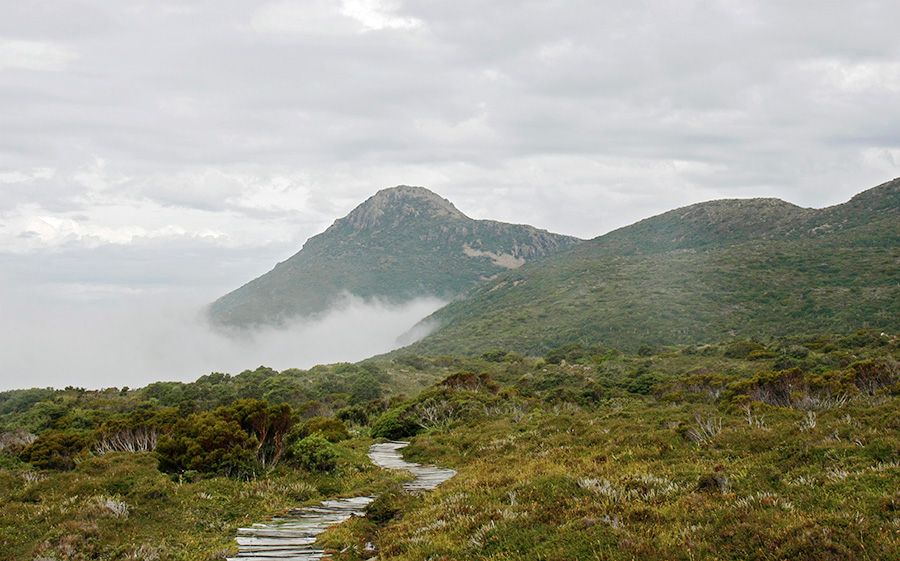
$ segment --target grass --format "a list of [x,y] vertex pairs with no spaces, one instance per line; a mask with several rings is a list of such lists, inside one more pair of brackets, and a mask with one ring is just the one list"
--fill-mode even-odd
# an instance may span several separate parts
[[[801,414],[794,412],[769,413],[767,429],[750,428],[742,418],[712,409],[703,414],[722,417],[723,431],[707,442],[696,443],[682,437],[678,429],[695,424],[696,405],[660,406],[641,399],[618,400],[594,411],[536,411],[520,424],[503,418],[446,433],[417,437],[411,456],[457,467],[460,474],[406,515],[380,530],[377,538],[384,558],[395,559],[820,559],[889,559],[898,552],[896,491],[900,476],[896,420],[885,422],[897,408],[897,400],[822,415],[815,431],[800,431]],[[848,437],[835,440],[831,434],[845,430]],[[723,483],[708,484],[718,475]]]
[[237,529],[298,506],[317,503],[326,498],[376,493],[399,480],[403,476],[372,467],[364,455],[370,442],[362,437],[340,444],[342,455],[338,470],[332,474],[316,475],[281,467],[266,477],[250,481],[217,477],[182,483],[159,472],[153,454],[109,454],[84,460],[71,472],[37,472],[26,468],[0,470],[0,550],[6,559],[112,560],[116,559],[157,560],[218,560],[237,552],[234,536]]

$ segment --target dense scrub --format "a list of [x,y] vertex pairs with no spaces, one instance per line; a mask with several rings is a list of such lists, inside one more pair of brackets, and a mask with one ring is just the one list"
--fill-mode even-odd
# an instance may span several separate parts
[[[236,528],[286,509],[341,494],[366,494],[403,476],[373,468],[364,455],[369,441],[357,423],[388,409],[393,391],[416,388],[440,374],[410,370],[401,365],[363,363],[278,372],[264,367],[235,376],[212,374],[192,383],[157,383],[138,390],[112,388],[96,392],[78,388],[25,390],[0,393],[0,559],[220,559],[236,550],[233,538]],[[345,412],[345,422],[334,415]]]
[[[355,519],[322,537],[336,561],[369,559],[374,543],[381,559],[895,559],[900,548],[900,416],[900,346],[897,338],[871,331],[854,334],[662,348],[645,347],[632,354],[600,346],[566,345],[536,359],[496,349],[476,358],[406,355],[361,366],[339,365],[309,373],[278,373],[264,369],[232,377],[204,377],[195,384],[154,385],[138,391],[33,390],[0,394],[0,537],[0,549],[19,559],[220,559],[230,550],[234,528],[286,508],[331,496],[384,491],[366,519]],[[408,457],[458,469],[458,475],[429,495],[409,496],[394,486],[402,476],[373,468],[363,455],[372,438],[412,438]],[[385,379],[370,392],[352,391],[356,376]],[[410,398],[388,393],[385,385],[403,374]]]
[[[683,348],[630,357],[603,349],[568,348],[552,352],[544,362],[515,357],[488,367],[501,388],[437,386],[393,411],[408,411],[439,396],[467,412],[446,423],[419,428],[407,454],[414,459],[455,467],[459,474],[430,495],[405,500],[399,511],[379,504],[378,520],[358,521],[331,532],[326,543],[342,552],[335,560],[365,559],[364,542],[377,543],[380,559],[661,559],[896,559],[900,551],[900,416],[900,374],[897,339],[862,333],[854,336],[784,341],[768,345],[753,344],[750,352],[735,353],[735,344]],[[788,358],[790,369],[776,370],[775,364]],[[462,405],[480,402],[480,410]]]

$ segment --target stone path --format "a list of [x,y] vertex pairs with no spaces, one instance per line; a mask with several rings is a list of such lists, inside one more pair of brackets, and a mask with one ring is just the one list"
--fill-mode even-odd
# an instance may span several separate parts
[[404,484],[404,489],[412,492],[433,490],[439,485],[456,475],[455,470],[418,464],[404,461],[400,455],[399,450],[409,445],[409,442],[391,441],[385,443],[372,445],[369,451],[369,456],[373,463],[385,469],[397,469],[409,471],[416,477],[413,481]]
[[[316,537],[329,527],[343,522],[354,516],[364,516],[366,507],[373,501],[374,497],[365,496],[325,501],[317,506],[292,510],[285,516],[274,518],[268,522],[255,524],[251,527],[238,529],[239,554],[228,561],[277,560],[304,561],[319,561],[324,557],[324,551],[315,546]],[[368,456],[374,464],[386,469],[397,469],[409,471],[415,476],[414,480],[403,485],[408,492],[419,492],[432,490],[456,474],[455,470],[433,467],[404,461],[399,452],[408,442],[393,441],[371,445]]]

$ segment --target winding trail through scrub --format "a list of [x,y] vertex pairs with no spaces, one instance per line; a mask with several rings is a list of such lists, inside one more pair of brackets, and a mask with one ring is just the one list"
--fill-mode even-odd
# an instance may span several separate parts
[[[316,537],[329,527],[343,522],[354,516],[364,516],[366,507],[375,499],[370,496],[348,498],[324,501],[317,506],[296,509],[281,517],[277,517],[265,523],[259,523],[247,528],[239,528],[237,539],[240,553],[228,561],[276,560],[295,561],[319,561],[326,553],[316,546]],[[406,462],[399,453],[401,449],[408,446],[409,442],[391,441],[371,445],[368,456],[375,465],[385,469],[407,470],[415,476],[414,480],[403,485],[404,489],[409,492],[430,491],[456,474],[455,470]]]

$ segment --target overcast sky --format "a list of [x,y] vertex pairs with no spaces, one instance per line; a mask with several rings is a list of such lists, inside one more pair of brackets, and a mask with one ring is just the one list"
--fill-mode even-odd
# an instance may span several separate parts
[[600,1],[456,0],[452,1],[328,0],[253,2],[244,0],[178,1],[32,0],[0,3],[0,295],[52,307],[60,298],[104,302],[190,288],[202,301],[262,273],[378,189],[402,183],[424,185],[445,196],[470,216],[524,223],[588,238],[670,208],[717,197],[776,196],[804,206],[827,206],[900,174],[900,3],[894,1]]

